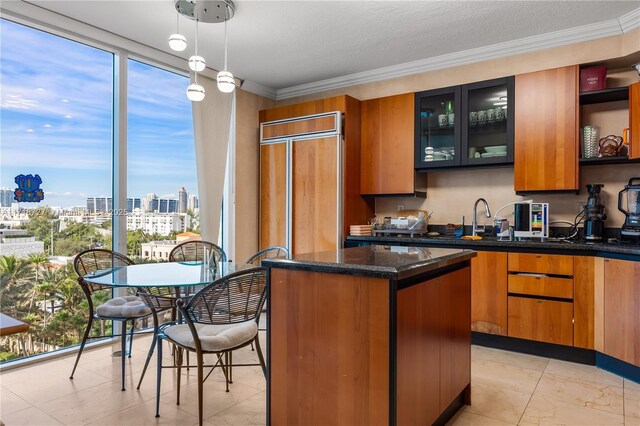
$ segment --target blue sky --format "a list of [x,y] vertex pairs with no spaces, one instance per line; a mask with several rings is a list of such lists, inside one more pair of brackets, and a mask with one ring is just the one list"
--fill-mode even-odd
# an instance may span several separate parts
[[[19,174],[39,174],[43,181],[41,187],[45,192],[45,199],[41,204],[63,206],[85,205],[86,196],[111,196],[111,175],[113,54],[4,20],[0,20],[0,186],[15,189],[14,177]],[[177,196],[178,187],[184,186],[189,193],[197,193],[191,106],[185,94],[188,78],[129,59],[128,106],[128,197],[141,197],[152,191],[160,196]]]

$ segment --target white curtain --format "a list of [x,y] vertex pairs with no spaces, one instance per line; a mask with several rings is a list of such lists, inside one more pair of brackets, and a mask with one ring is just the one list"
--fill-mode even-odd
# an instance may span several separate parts
[[205,88],[205,97],[203,101],[192,103],[198,189],[201,235],[203,240],[218,243],[220,220],[225,177],[225,172],[231,115],[233,94],[222,93],[217,88],[216,81],[198,74],[198,83]]

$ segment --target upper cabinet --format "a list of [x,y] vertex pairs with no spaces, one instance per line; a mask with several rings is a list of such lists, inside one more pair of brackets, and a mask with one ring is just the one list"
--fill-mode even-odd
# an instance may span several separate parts
[[640,159],[640,82],[629,85],[629,90],[629,159]]
[[539,191],[575,191],[579,190],[578,167],[578,93],[579,66],[571,66],[519,75],[515,79],[515,145],[514,168],[514,188],[516,192]]
[[413,143],[413,115],[414,93],[405,94],[368,100],[361,102],[361,195],[379,195],[414,194]]
[[416,119],[415,150],[415,168],[421,170],[467,166],[475,166],[513,163],[513,119],[514,83],[513,77],[509,77],[448,88],[427,91],[416,94],[415,115]]

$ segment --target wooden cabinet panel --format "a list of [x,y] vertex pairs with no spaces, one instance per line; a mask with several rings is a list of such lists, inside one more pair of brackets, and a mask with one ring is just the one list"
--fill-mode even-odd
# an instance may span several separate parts
[[636,262],[613,259],[605,259],[604,264],[604,352],[609,355],[640,367],[640,262]]
[[338,218],[339,211],[338,202],[338,158],[339,146],[338,137],[323,138],[292,141],[292,181],[291,185],[292,209],[291,215],[292,239],[292,255],[338,249],[341,245],[341,238],[338,234],[339,227]]
[[640,158],[640,82],[629,85],[629,123],[630,133],[629,137],[630,141],[629,146],[629,158],[634,159]]
[[281,123],[276,123],[263,126],[262,133],[262,138],[267,139],[313,133],[335,131],[337,130],[337,124],[334,115],[288,121]]
[[574,256],[574,346],[589,349],[594,349],[594,302],[595,258],[584,256]]
[[508,296],[508,336],[550,343],[573,346],[573,304],[569,302],[552,301],[541,299]]
[[572,276],[574,271],[573,268],[573,256],[514,253],[508,253],[508,270],[511,272],[524,272]]
[[413,154],[414,120],[413,116],[414,102],[414,93],[368,100],[361,103],[361,194],[408,194],[414,192],[414,161]]
[[578,167],[578,90],[579,66],[570,66],[520,75],[516,75],[515,88],[515,128],[514,187],[515,191],[579,190]]
[[502,335],[507,335],[507,253],[495,252],[480,252],[471,261],[471,272],[472,276],[471,293],[472,310],[471,315],[471,329],[474,331]]
[[272,268],[270,279],[270,371],[270,425],[383,425],[389,422],[389,281],[384,279],[300,271]]
[[569,278],[561,278],[538,275],[511,274],[508,278],[508,292],[513,293],[530,295],[548,297],[553,297],[569,299],[573,299],[573,279]]
[[286,203],[286,194],[287,190],[286,181],[286,160],[287,156],[286,143],[265,144],[260,146],[260,239],[259,244],[261,249],[275,245],[286,246],[286,224],[287,220]]

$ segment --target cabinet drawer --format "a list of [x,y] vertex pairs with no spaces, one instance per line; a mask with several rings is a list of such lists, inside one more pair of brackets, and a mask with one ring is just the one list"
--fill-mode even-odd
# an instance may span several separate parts
[[510,272],[525,272],[573,276],[573,256],[553,255],[515,253],[508,253],[508,268]]
[[532,274],[528,275],[518,274],[511,274],[508,278],[508,293],[514,293],[541,296],[573,299],[573,278],[563,278],[551,277],[540,274]]
[[262,125],[262,140],[292,136],[296,136],[314,133],[338,131],[338,115],[333,114],[314,117],[295,119],[280,122],[266,123]]
[[508,296],[508,336],[550,343],[573,346],[573,304],[569,302],[552,301],[540,299]]

